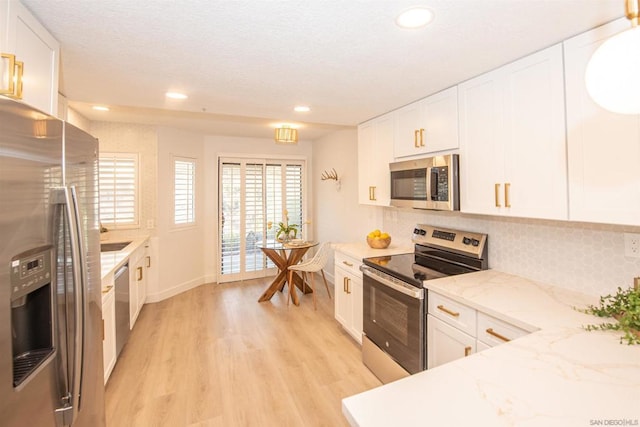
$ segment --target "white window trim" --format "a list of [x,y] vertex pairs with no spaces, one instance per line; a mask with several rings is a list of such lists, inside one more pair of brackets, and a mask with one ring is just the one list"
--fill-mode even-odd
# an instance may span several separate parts
[[[197,208],[198,204],[197,195],[197,190],[198,182],[197,184],[198,166],[198,162],[196,158],[182,156],[172,155],[173,181],[172,201],[173,211],[171,228],[175,231],[198,227],[198,219]],[[176,198],[175,177],[176,179],[175,170],[176,163],[177,161],[193,163],[193,213],[194,221],[177,224],[175,214]]]
[[121,224],[102,222],[102,225],[111,230],[115,230],[140,229],[140,197],[141,191],[140,168],[140,161],[138,153],[116,152],[99,152],[99,159],[103,158],[122,159],[133,159],[135,164],[134,191],[134,222],[127,224]]

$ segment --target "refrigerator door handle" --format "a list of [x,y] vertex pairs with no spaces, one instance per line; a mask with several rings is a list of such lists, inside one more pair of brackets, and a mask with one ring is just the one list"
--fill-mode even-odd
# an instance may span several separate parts
[[71,425],[76,419],[79,411],[81,390],[83,357],[85,317],[85,297],[84,292],[86,281],[84,242],[81,230],[77,197],[75,186],[63,187],[63,200],[68,226],[70,240],[73,277],[74,307],[74,317],[75,321],[73,367],[70,394],[62,399],[65,404],[62,408],[56,409],[56,417],[58,421],[58,425],[65,426]]

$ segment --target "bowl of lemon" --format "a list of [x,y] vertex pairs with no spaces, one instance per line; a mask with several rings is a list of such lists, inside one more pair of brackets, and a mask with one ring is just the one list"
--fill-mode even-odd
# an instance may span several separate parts
[[374,249],[383,249],[387,248],[390,244],[391,240],[391,236],[386,232],[382,232],[377,229],[369,233],[366,239],[369,246]]

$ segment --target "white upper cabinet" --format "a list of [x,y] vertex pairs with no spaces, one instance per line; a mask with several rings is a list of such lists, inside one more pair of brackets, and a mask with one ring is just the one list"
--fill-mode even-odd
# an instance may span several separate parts
[[569,220],[576,221],[599,222],[618,224],[640,225],[640,117],[636,115],[625,115],[608,112],[594,103],[587,93],[584,77],[587,64],[592,54],[608,37],[629,28],[629,20],[623,18],[577,36],[565,42],[566,103],[568,148],[569,206]]
[[394,146],[394,157],[399,158],[427,154],[442,151],[458,149],[458,106],[457,87],[452,87],[397,110],[397,118]]
[[393,145],[395,113],[392,112],[364,123],[358,127],[358,171],[359,193],[359,203],[380,206],[390,206],[390,179],[389,164],[393,159]]
[[460,172],[461,212],[553,219],[568,219],[567,193],[562,46],[556,45],[463,83],[459,86],[460,130]]
[[3,55],[1,69],[2,81],[2,90],[7,90],[7,81],[10,74],[9,65],[10,59],[4,55],[13,55],[16,61],[23,64],[22,79],[17,78],[17,84],[22,86],[21,95],[16,87],[12,97],[16,98],[27,104],[52,115],[57,115],[58,103],[59,44],[51,35],[23,5],[15,0],[0,2],[0,27],[3,31],[0,35],[0,51]]

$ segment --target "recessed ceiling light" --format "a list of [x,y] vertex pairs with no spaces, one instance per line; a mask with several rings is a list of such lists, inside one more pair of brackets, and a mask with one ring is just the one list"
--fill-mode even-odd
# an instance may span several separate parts
[[188,98],[188,96],[182,93],[176,92],[167,92],[166,95],[167,98],[182,100]]
[[294,111],[299,112],[307,112],[311,111],[311,108],[308,106],[304,105],[294,106]]
[[109,111],[109,108],[105,106],[101,106],[96,105],[91,108],[98,111]]
[[424,27],[432,21],[434,16],[433,12],[429,9],[422,7],[413,7],[402,12],[396,19],[396,24],[402,28],[409,29],[414,29]]

